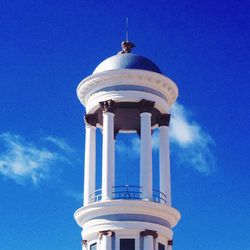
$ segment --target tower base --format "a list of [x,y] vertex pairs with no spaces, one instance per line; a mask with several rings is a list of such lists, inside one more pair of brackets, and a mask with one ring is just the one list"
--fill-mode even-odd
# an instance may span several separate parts
[[149,201],[139,200],[111,200],[94,203],[86,207],[82,207],[76,211],[74,216],[78,224],[78,225],[82,227],[83,250],[92,250],[96,249],[101,250],[146,250],[161,249],[170,250],[172,247],[172,242],[173,234],[172,229],[178,222],[180,218],[180,213],[175,209],[165,204],[161,204]]

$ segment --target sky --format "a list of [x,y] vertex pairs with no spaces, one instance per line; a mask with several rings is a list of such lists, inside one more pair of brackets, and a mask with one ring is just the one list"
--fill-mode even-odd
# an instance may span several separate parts
[[[76,96],[76,87],[81,80],[91,74],[99,63],[120,50],[120,44],[125,38],[125,18],[129,16],[129,38],[137,45],[133,52],[149,58],[158,65],[162,72],[177,83],[179,90],[178,102],[172,107],[171,139],[172,204],[182,215],[180,222],[174,229],[174,250],[250,250],[250,176],[249,163],[250,141],[249,129],[250,37],[249,0],[236,1],[196,1],[190,0],[170,1],[78,1],[2,0],[0,6],[0,165],[0,250],[32,250],[58,249],[63,250],[81,249],[80,227],[74,222],[73,214],[82,204],[84,145],[85,132],[83,120],[84,110]],[[138,138],[135,134],[129,138],[119,134],[117,139],[116,158],[127,156],[125,161],[116,162],[117,182],[132,182],[138,173],[130,180],[124,173],[124,169],[131,173],[131,166],[139,165]],[[153,163],[155,176],[157,175],[158,155],[156,130],[153,135]],[[98,130],[97,146],[98,184],[100,186],[101,144],[101,134]],[[129,147],[133,149],[133,153],[128,152]]]

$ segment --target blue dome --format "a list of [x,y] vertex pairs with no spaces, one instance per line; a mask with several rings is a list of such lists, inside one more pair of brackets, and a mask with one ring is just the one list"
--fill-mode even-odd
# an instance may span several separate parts
[[119,54],[108,58],[99,64],[96,68],[93,73],[99,73],[104,71],[120,69],[138,69],[150,71],[158,73],[162,73],[161,72],[157,65],[156,66],[153,62],[146,58],[142,56],[130,53],[127,53],[123,54]]

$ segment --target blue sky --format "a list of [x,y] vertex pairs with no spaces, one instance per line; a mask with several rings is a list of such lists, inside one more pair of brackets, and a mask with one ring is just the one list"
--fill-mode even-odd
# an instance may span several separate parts
[[[73,218],[74,211],[82,205],[81,195],[83,183],[84,131],[83,117],[84,111],[76,96],[75,90],[80,80],[89,75],[100,62],[120,50],[120,44],[125,36],[125,16],[129,17],[130,38],[137,46],[134,52],[148,57],[160,67],[162,72],[177,82],[179,89],[178,103],[173,110],[171,148],[172,197],[174,206],[182,213],[182,219],[174,230],[175,234],[174,242],[176,250],[249,250],[250,212],[249,128],[250,32],[249,1],[142,1],[31,1],[3,0],[0,4],[0,88],[1,92],[0,107],[0,250],[20,249],[32,250],[59,249],[63,250],[80,249],[80,230]],[[118,137],[121,146],[117,150],[117,155],[126,153],[127,148],[132,145],[136,148],[137,140],[135,135],[130,141],[122,136]],[[127,164],[131,165],[139,163],[136,152],[127,158]],[[120,172],[119,181],[127,181],[122,176],[123,162],[116,167]],[[157,147],[154,147],[154,166],[157,166]],[[101,140],[99,132],[97,148],[100,156]],[[157,144],[157,134],[154,133],[154,143]],[[100,167],[100,157],[97,162]]]

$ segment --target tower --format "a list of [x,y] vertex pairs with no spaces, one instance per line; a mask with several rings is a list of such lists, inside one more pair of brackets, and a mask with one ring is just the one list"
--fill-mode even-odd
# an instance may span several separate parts
[[[170,108],[177,98],[178,92],[176,84],[170,79],[162,74],[158,66],[148,59],[142,56],[130,53],[134,45],[127,41],[122,44],[123,50],[118,54],[107,59],[100,63],[91,75],[81,81],[77,88],[77,94],[80,101],[85,107],[86,111],[85,120],[86,125],[85,133],[84,198],[84,205],[76,211],[74,216],[78,224],[82,229],[82,250],[88,250],[159,250],[172,250],[173,234],[172,229],[178,222],[181,214],[171,206],[170,161],[169,148],[169,132]],[[115,186],[115,157],[116,137],[118,133],[137,133],[140,138],[140,178],[138,186],[130,186],[126,183],[122,186]],[[160,190],[153,190],[152,151],[152,131],[159,129],[159,182]],[[101,190],[96,190],[96,129],[102,129],[102,175]]]

